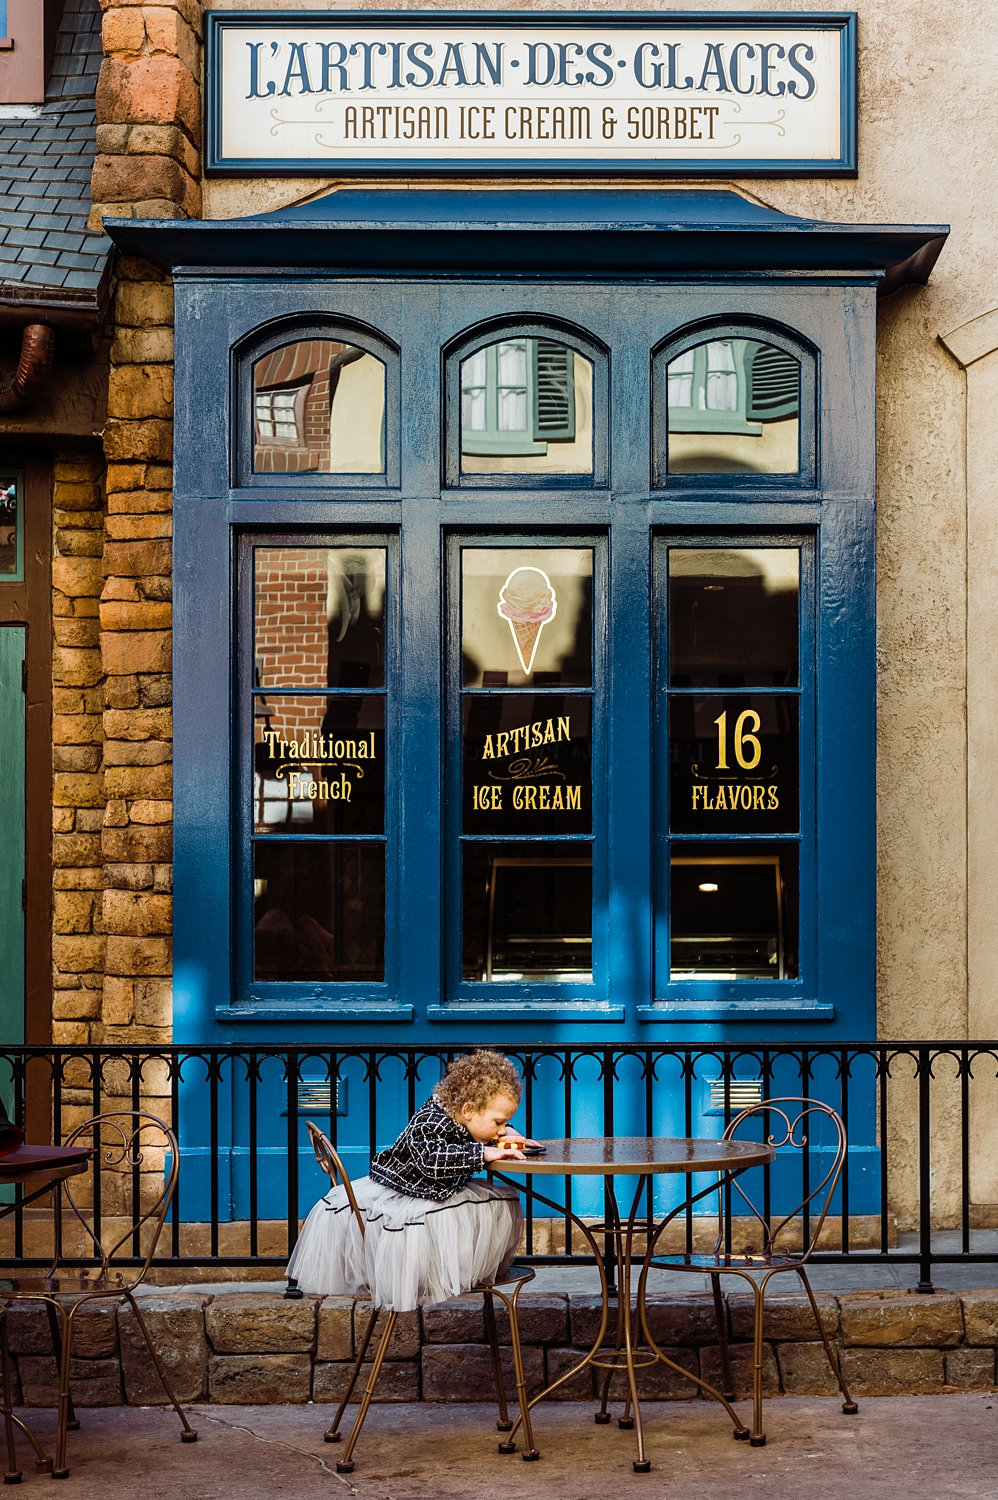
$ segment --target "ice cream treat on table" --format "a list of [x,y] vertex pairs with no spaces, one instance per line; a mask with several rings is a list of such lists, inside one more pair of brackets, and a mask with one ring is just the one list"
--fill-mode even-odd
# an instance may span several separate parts
[[501,589],[497,612],[508,622],[524,673],[530,676],[532,665],[543,626],[555,617],[557,606],[555,592],[546,573],[538,568],[527,566],[512,571]]

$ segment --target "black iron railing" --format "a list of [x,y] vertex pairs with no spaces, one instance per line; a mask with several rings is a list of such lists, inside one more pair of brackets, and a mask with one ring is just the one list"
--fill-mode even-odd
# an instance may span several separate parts
[[[618,1135],[718,1136],[741,1106],[759,1097],[799,1096],[821,1100],[842,1114],[851,1149],[814,1261],[827,1264],[911,1265],[921,1290],[932,1290],[934,1266],[998,1259],[998,1043],[881,1043],[877,1044],[507,1047],[524,1072],[524,1100],[516,1122],[530,1134],[547,1137]],[[180,1141],[179,1186],[154,1264],[171,1268],[284,1267],[304,1213],[324,1187],[311,1158],[303,1122],[310,1117],[328,1132],[355,1175],[364,1172],[371,1152],[389,1143],[461,1046],[444,1047],[13,1047],[0,1051],[0,1087],[16,1119],[48,1109],[54,1141],[86,1117],[108,1107],[148,1108],[170,1121]],[[589,1255],[570,1221],[536,1217],[528,1206],[528,1254],[536,1263],[585,1262]],[[817,1136],[800,1156],[794,1181],[767,1168],[763,1191],[774,1213],[821,1177],[823,1142]],[[44,1263],[36,1209],[15,1211],[2,1253],[36,1266]],[[649,1223],[675,1203],[676,1184],[650,1182],[642,1211]],[[560,1200],[577,1213],[599,1218],[599,1206],[566,1179]],[[679,1217],[687,1246],[693,1246],[699,1223],[692,1208]],[[100,1213],[114,1216],[114,1195],[108,1182],[98,1188]]]

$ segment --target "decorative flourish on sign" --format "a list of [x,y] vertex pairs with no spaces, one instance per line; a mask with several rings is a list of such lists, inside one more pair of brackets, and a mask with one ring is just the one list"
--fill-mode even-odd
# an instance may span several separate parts
[[[786,117],[786,110],[782,108],[774,119],[762,120],[752,120],[746,119],[741,121],[742,125],[750,127],[762,127],[769,126],[775,128],[778,136],[783,137],[787,134],[783,122]],[[741,105],[729,105],[733,112],[741,113]]]
[[497,781],[520,780],[538,776],[553,776],[563,781],[567,779],[564,773],[559,770],[556,764],[546,757],[536,758],[532,760],[528,757],[522,757],[509,761],[507,768],[508,775],[500,775],[490,769],[490,779]]
[[[280,115],[277,109],[272,108],[269,112],[269,117],[274,123],[269,130],[270,136],[277,136],[279,128],[287,126],[309,126],[315,123],[312,118],[285,118]],[[328,104],[334,101],[319,101],[314,103],[312,107],[316,114],[322,113]],[[314,139],[316,144],[322,144],[316,135]]]
[[[710,781],[727,782],[731,780],[731,771],[707,771],[702,769],[698,763],[691,763],[691,776],[695,779],[706,782]],[[750,782],[754,781],[763,782],[770,778],[779,774],[779,766],[774,764],[767,770],[761,771],[755,775],[739,774],[739,781]]]

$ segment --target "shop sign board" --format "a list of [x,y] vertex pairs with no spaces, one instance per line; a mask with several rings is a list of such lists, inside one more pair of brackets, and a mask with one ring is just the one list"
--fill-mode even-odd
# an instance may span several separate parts
[[212,12],[207,17],[207,170],[227,175],[589,175],[619,176],[848,175],[856,171],[856,18],[854,13],[616,13],[428,12]]

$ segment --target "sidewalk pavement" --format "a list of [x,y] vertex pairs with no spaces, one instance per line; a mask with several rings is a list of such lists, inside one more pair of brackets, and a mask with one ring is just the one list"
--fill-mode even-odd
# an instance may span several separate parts
[[[372,1407],[349,1477],[334,1471],[340,1447],[322,1442],[332,1409],[326,1405],[188,1408],[200,1437],[196,1445],[181,1445],[176,1416],[163,1408],[84,1409],[79,1432],[70,1433],[69,1478],[58,1486],[59,1500],[325,1500],[601,1500],[664,1500],[747,1500],[800,1500],[819,1494],[822,1500],[945,1500],[995,1500],[998,1495],[998,1393],[979,1394],[867,1399],[856,1416],[845,1416],[834,1399],[774,1397],[765,1406],[768,1445],[758,1449],[732,1440],[724,1413],[703,1402],[648,1403],[644,1408],[651,1473],[633,1474],[634,1432],[593,1424],[594,1403],[547,1403],[535,1409],[535,1435],[542,1457],[533,1463],[497,1451],[492,1411],[487,1405],[384,1404]],[[50,1478],[35,1472],[26,1443],[18,1446],[26,1483],[40,1496],[52,1495]],[[55,1412],[33,1410],[27,1414],[50,1452]]]

